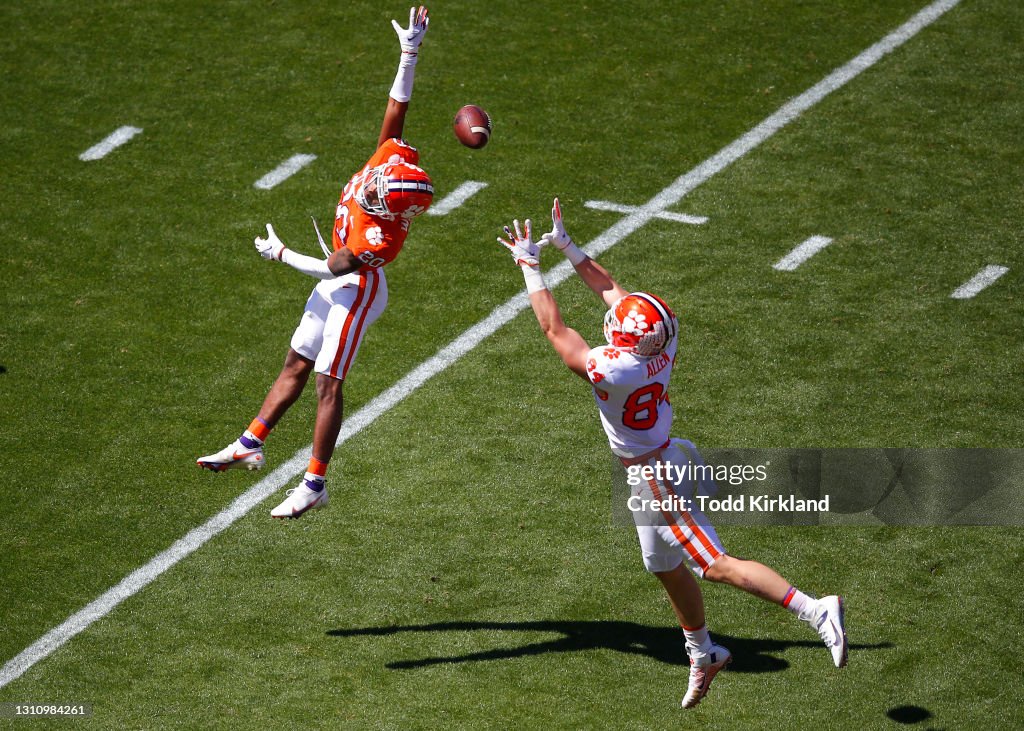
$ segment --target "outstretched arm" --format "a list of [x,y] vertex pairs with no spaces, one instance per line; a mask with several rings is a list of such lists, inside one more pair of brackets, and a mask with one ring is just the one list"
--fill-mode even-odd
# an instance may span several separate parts
[[498,241],[508,249],[523,272],[531,305],[542,330],[566,366],[572,371],[589,382],[586,369],[586,362],[589,346],[579,333],[564,324],[556,301],[546,286],[539,268],[538,248],[532,241],[532,223],[528,218],[525,223],[525,237],[517,219],[513,223],[514,230],[507,226],[503,228],[507,239],[499,237]]
[[619,299],[628,294],[611,276],[604,268],[576,246],[565,230],[559,200],[555,197],[552,212],[552,231],[542,235],[540,245],[552,244],[566,255],[583,281],[610,307]]
[[319,259],[301,254],[286,247],[276,234],[271,224],[267,224],[267,238],[257,237],[254,242],[257,251],[264,259],[280,261],[307,275],[320,279],[331,279],[357,270],[364,264],[349,249],[343,248],[335,251],[325,259]]
[[589,382],[586,367],[587,355],[591,348],[578,332],[564,324],[557,303],[547,288],[530,293],[530,302],[542,330],[563,362],[571,371]]
[[425,6],[410,8],[409,28],[402,28],[397,21],[391,20],[401,45],[401,55],[398,69],[393,86],[390,92],[377,147],[381,145],[387,140],[394,137],[401,138],[403,134],[405,117],[412,91],[415,68],[418,56],[418,50],[429,24],[428,10]]

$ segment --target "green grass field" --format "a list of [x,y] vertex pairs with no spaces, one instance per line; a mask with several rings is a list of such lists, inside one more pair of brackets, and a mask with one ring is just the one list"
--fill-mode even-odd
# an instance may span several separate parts
[[[687,672],[681,638],[660,585],[643,570],[633,530],[610,525],[610,457],[588,389],[559,363],[527,311],[341,446],[330,469],[331,508],[282,525],[267,516],[280,492],[0,690],[0,702],[92,703],[94,728],[536,728],[1021,727],[1021,527],[721,528],[729,552],[765,561],[806,591],[847,597],[851,665],[837,672],[815,637],[783,611],[726,587],[705,586],[710,627],[736,659],[697,710],[679,710]],[[408,10],[372,3],[30,2],[0,7],[2,215],[0,353],[0,666],[227,505],[265,475],[198,471],[193,460],[230,442],[251,419],[278,370],[313,280],[259,258],[250,243],[269,220],[288,244],[315,254],[309,215],[330,221],[340,187],[372,152],[399,51],[389,21]],[[682,333],[674,380],[675,434],[707,447],[1021,447],[1024,440],[1023,236],[1024,7],[1014,0],[966,0],[670,209],[709,218],[702,226],[654,219],[599,258],[626,287],[657,291],[681,314]],[[442,198],[467,179],[489,185],[448,216],[419,218],[401,257],[387,269],[391,304],[366,337],[345,390],[350,415],[521,290],[522,279],[494,238],[511,218],[531,216],[544,231],[552,195],[560,195],[570,234],[590,242],[624,215],[585,207],[591,199],[638,206],[923,9],[927,0],[814,2],[481,4],[440,0],[432,9],[406,128]],[[310,443],[315,403],[311,389],[272,434],[268,456],[276,466]],[[575,277],[556,289],[566,320],[596,344],[604,309]],[[455,109],[474,101],[495,118],[494,140],[483,152],[460,147],[449,130]],[[296,152],[317,154],[315,163],[268,192],[252,183]],[[80,162],[78,155],[124,124],[145,131],[100,161]],[[792,273],[771,266],[812,234],[834,242]],[[950,293],[990,263],[1010,271],[971,300],[950,299]]]

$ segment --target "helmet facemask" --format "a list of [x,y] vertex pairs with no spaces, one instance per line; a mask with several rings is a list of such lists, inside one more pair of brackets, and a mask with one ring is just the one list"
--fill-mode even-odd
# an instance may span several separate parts
[[426,211],[432,201],[433,187],[429,178],[423,170],[409,163],[379,165],[369,170],[354,195],[357,202],[364,211],[371,215],[393,221],[398,217],[409,219]]
[[354,195],[357,202],[366,213],[383,218],[391,218],[392,216],[386,205],[387,185],[386,166],[376,166],[368,171],[363,181],[358,187]]
[[615,345],[615,338],[616,334],[621,333],[621,326],[615,314],[616,309],[621,299],[613,304],[607,311],[604,316],[603,329],[604,336],[608,345]]

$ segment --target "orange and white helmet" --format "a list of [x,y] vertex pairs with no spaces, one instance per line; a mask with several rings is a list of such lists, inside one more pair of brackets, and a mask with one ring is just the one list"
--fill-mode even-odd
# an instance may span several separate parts
[[422,168],[409,163],[401,162],[380,165],[370,169],[353,195],[362,209],[372,215],[391,220],[397,217],[409,219],[423,213],[431,205],[433,194],[433,186],[430,178]]
[[630,349],[638,356],[653,356],[663,351],[678,334],[678,322],[674,314],[664,301],[652,294],[641,292],[635,292],[622,297],[613,304],[606,314],[604,320],[604,334],[609,345]]

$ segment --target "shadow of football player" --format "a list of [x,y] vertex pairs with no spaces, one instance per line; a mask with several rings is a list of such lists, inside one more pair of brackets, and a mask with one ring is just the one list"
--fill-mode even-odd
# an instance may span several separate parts
[[[561,635],[555,638],[513,647],[497,648],[453,656],[394,661],[385,666],[391,669],[412,669],[442,664],[501,660],[552,653],[609,650],[648,657],[670,665],[688,666],[689,662],[675,627],[657,627],[622,621],[569,621],[542,620],[538,621],[506,622],[467,621],[384,627],[372,627],[330,630],[325,634],[336,637],[388,636],[412,632],[546,632]],[[716,633],[731,648],[733,655],[730,671],[752,673],[777,672],[789,667],[789,661],[774,655],[795,648],[820,649],[818,640],[802,641],[732,637]],[[852,649],[885,649],[893,647],[889,642],[872,644],[850,644]]]

